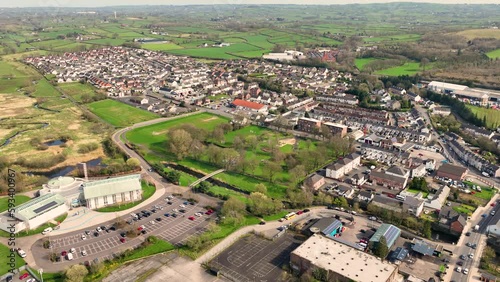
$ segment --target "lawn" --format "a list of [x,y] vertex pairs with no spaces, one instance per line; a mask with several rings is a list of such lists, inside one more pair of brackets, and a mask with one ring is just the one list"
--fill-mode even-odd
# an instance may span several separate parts
[[480,119],[484,119],[482,118],[486,116],[486,123],[488,128],[496,129],[500,124],[500,110],[496,109],[480,107],[471,105],[465,105]]
[[157,118],[159,117],[157,115],[147,111],[133,107],[123,103],[113,100],[107,99],[100,101],[94,102],[88,105],[90,110],[95,114],[107,122],[114,126],[121,127],[129,126],[137,123]]
[[[4,245],[5,244],[0,244],[0,265],[2,266],[0,269],[0,276],[7,273],[11,268],[11,267],[7,264],[11,262],[9,257],[11,254],[10,248]],[[16,252],[14,255],[15,265],[16,269],[20,267],[25,264],[25,262]],[[24,250],[27,251],[29,250]]]
[[248,198],[245,194],[234,191],[230,189],[218,186],[212,186],[207,190],[210,192],[214,194],[214,195],[230,197],[234,197],[240,200],[246,204],[248,203]]
[[175,249],[175,246],[168,242],[160,239],[155,238],[154,242],[149,245],[145,247],[140,248],[136,250],[129,255],[125,256],[124,261],[128,261],[137,259],[142,258],[156,254],[161,253],[167,252]]
[[401,66],[392,67],[387,69],[376,71],[375,74],[389,76],[414,75],[418,73],[421,69],[418,62],[408,62]]
[[454,205],[453,210],[454,210],[459,213],[464,214],[470,215],[474,212],[475,208],[471,206],[463,204],[455,206]]
[[500,58],[500,49],[496,49],[496,50],[491,51],[485,54],[490,58],[492,59],[499,58]]
[[151,197],[154,194],[156,190],[155,186],[142,182],[141,184],[143,192],[143,195],[142,200],[135,202],[125,203],[127,204],[109,206],[98,209],[96,210],[99,212],[116,212],[126,210],[138,205],[139,204],[145,201]]
[[[31,198],[27,196],[21,195],[16,195],[14,198],[14,202],[15,206],[18,206],[30,200]],[[0,198],[0,213],[6,211],[8,208],[8,202],[10,197],[7,196],[5,197]]]
[[490,202],[489,201],[493,196],[496,192],[496,190],[486,186],[479,185],[479,184],[468,181],[464,181],[464,183],[468,185],[470,188],[472,185],[476,185],[481,187],[481,192],[475,191],[474,197],[486,200],[486,202]]
[[367,64],[374,61],[379,60],[376,58],[359,58],[355,59],[355,65],[359,70],[363,70],[363,67]]
[[423,194],[423,198],[426,199],[429,194],[429,192],[426,192],[414,189],[407,189],[407,192],[412,193],[416,195],[419,193],[422,193]]

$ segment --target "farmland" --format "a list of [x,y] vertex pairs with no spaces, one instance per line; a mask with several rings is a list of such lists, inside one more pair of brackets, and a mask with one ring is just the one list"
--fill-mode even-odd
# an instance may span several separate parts
[[355,58],[355,63],[356,67],[360,70],[363,70],[363,67],[367,64],[377,60],[377,58],[357,58],[356,60]]
[[114,126],[123,127],[131,125],[136,123],[153,119],[158,117],[158,116],[150,112],[130,106],[120,102],[113,100],[107,99],[100,101],[94,102],[88,105],[89,109],[95,114],[107,122]]
[[419,63],[413,62],[407,62],[400,66],[399,66],[377,71],[375,73],[379,75],[393,76],[410,75],[414,75],[420,71],[421,69],[419,65]]
[[496,109],[473,106],[474,105],[467,105],[467,106],[473,113],[477,115],[478,118],[482,119],[486,116],[486,121],[487,127],[494,129],[496,129],[499,125],[500,127],[500,110]]

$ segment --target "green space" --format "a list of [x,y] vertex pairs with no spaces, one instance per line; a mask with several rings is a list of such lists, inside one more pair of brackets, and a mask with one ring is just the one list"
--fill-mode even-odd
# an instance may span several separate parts
[[400,66],[392,67],[387,69],[381,70],[376,71],[375,74],[389,76],[414,75],[418,73],[421,69],[420,64],[416,62],[408,62]]
[[230,54],[237,53],[244,57],[249,51],[250,56],[260,57],[262,54],[261,52],[259,56],[255,56],[255,51],[260,51],[262,48],[254,46],[246,43],[236,43],[226,47],[202,47],[190,49],[186,49],[170,50],[168,52],[173,54],[182,55],[188,55],[188,56],[205,58],[214,59],[234,59],[239,57]]
[[[30,200],[31,198],[27,196],[23,195],[15,195],[13,204],[15,204],[15,206],[18,206]],[[0,213],[1,213],[8,210],[8,203],[10,198],[11,197],[8,196],[0,198]]]
[[[7,273],[11,268],[9,264],[10,264],[11,260],[10,262],[11,249],[3,244],[0,244],[0,265],[3,265],[0,269],[0,276]],[[15,267],[16,269],[24,265],[25,265],[25,263],[24,259],[19,256],[16,251],[16,253],[14,253],[15,263]],[[24,251],[28,251],[30,250],[26,250]]]
[[469,188],[473,185],[478,186],[481,188],[481,192],[477,191],[474,191],[471,187],[471,191],[473,191],[475,192],[473,196],[477,198],[485,200],[487,202],[491,199],[496,192],[496,190],[487,186],[480,185],[476,183],[468,181],[462,181],[469,186]]
[[486,53],[487,56],[492,59],[500,58],[500,49],[496,49],[496,50],[488,52],[489,53]]
[[245,194],[226,188],[218,186],[211,186],[208,190],[209,194],[216,196],[225,197],[229,198],[230,197],[234,197],[242,201],[243,203],[248,204],[248,198]]
[[64,93],[70,96],[78,102],[83,102],[82,97],[84,101],[86,101],[90,100],[96,96],[96,89],[91,85],[87,83],[83,83],[76,82],[72,83],[63,83],[58,85],[58,88]]
[[128,261],[142,258],[150,256],[155,254],[167,252],[175,249],[175,246],[168,242],[154,237],[156,239],[152,239],[149,236],[148,241],[150,241],[150,244],[143,247],[125,256],[124,261]]
[[157,118],[159,117],[157,115],[147,111],[141,109],[135,108],[129,105],[110,99],[99,101],[91,103],[88,106],[91,111],[98,116],[107,122],[114,126],[123,127],[131,125],[137,123]]
[[54,87],[50,82],[45,79],[41,79],[36,83],[35,88],[35,92],[31,94],[35,97],[55,97],[60,96],[60,94]]
[[142,199],[139,201],[116,205],[104,207],[96,210],[99,212],[116,212],[126,210],[136,206],[141,203],[147,200],[148,199],[155,193],[156,189],[154,185],[149,185],[149,184],[145,182],[141,182],[142,190],[143,192]]
[[167,43],[145,43],[140,46],[144,49],[146,49],[156,51],[165,51],[172,50],[183,49],[183,47],[178,45],[174,43],[169,43],[171,42]]
[[359,70],[363,70],[363,67],[367,64],[374,61],[379,60],[376,58],[356,58],[355,61],[355,65]]
[[475,106],[467,104],[466,107],[470,109],[474,115],[475,114],[480,119],[486,118],[486,123],[488,128],[496,129],[500,124],[500,109],[487,108],[483,107]]
[[[192,175],[181,171],[176,171],[180,174],[179,185],[182,186],[189,186],[189,185],[199,179]],[[168,172],[173,171],[173,169],[167,168],[163,168],[164,172]]]
[[463,214],[472,215],[475,209],[473,206],[466,205],[464,204],[459,204],[461,205],[453,206],[453,210],[454,210],[459,213]]
[[278,220],[285,217],[285,215],[289,213],[289,211],[282,211],[278,213],[273,215],[265,216],[262,218],[266,221],[271,221]]

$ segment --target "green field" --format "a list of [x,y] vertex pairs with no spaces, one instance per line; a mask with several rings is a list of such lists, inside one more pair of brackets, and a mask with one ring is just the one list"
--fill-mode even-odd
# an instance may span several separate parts
[[230,54],[235,54],[237,53],[241,56],[246,56],[248,51],[249,57],[253,56],[257,57],[255,52],[258,51],[257,55],[260,54],[259,57],[262,55],[261,48],[244,43],[236,43],[226,47],[201,47],[199,48],[187,49],[169,50],[168,52],[173,54],[182,55],[188,55],[188,56],[205,58],[214,59],[234,59],[239,57]]
[[[27,196],[21,195],[16,195],[14,198],[15,202],[14,202],[16,206],[18,206],[30,200],[31,198]],[[9,197],[3,197],[1,198],[0,199],[0,213],[6,211],[8,208],[8,203]]]
[[172,50],[183,49],[183,47],[173,43],[146,43],[141,45],[142,48],[155,51],[165,51]]
[[[8,256],[12,255],[11,254],[10,248],[4,245],[5,244],[0,244],[0,265],[3,265],[0,269],[0,276],[7,273],[10,269],[10,266],[7,264],[10,263],[10,259]],[[20,257],[16,252],[14,255],[15,265],[16,269],[20,267],[25,264],[25,263],[24,259]],[[28,251],[30,250],[26,250],[24,251]]]
[[488,52],[489,53],[486,53],[487,56],[492,59],[500,58],[500,49],[496,49],[496,50]]
[[409,62],[401,66],[393,67],[387,69],[376,71],[375,74],[389,76],[414,75],[418,73],[421,69],[419,65],[419,63],[413,62]]
[[363,70],[363,67],[367,64],[369,63],[378,60],[375,58],[359,58],[355,59],[355,65],[359,70]]
[[500,110],[490,108],[490,109],[487,108],[470,105],[466,105],[473,113],[477,115],[478,118],[483,119],[483,117],[486,117],[486,123],[488,128],[495,129],[499,126],[500,126]]
[[123,127],[131,125],[136,123],[158,118],[158,116],[150,112],[136,108],[120,102],[113,100],[108,99],[99,101],[88,104],[89,109],[95,114],[107,122],[114,126]]
[[248,198],[245,194],[234,191],[227,188],[222,187],[218,186],[211,186],[208,190],[215,195],[230,197],[235,197],[237,198],[246,204],[248,203]]
[[96,95],[95,88],[89,84],[86,83],[84,84],[77,82],[73,83],[62,83],[58,85],[58,88],[64,93],[72,97],[78,102],[82,102],[82,96],[87,94],[90,98]]

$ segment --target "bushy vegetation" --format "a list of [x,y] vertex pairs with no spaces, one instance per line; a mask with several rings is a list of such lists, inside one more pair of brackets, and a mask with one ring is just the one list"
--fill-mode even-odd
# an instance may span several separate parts
[[99,144],[94,142],[90,142],[92,143],[81,144],[78,149],[78,153],[83,154],[85,154],[93,151],[98,149],[99,148]]

